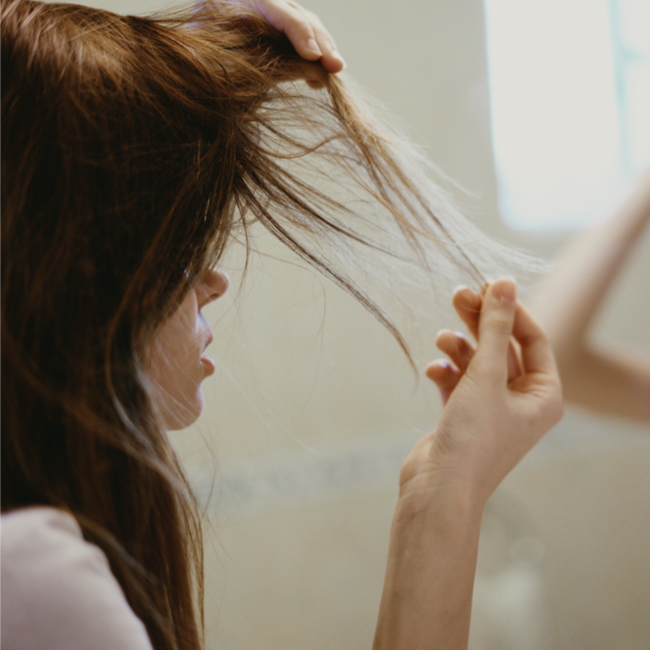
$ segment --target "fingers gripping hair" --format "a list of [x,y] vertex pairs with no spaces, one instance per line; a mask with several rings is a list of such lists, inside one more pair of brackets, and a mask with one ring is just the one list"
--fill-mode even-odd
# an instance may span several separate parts
[[509,280],[499,280],[489,286],[484,296],[479,323],[479,340],[475,358],[494,376],[496,381],[501,381],[505,384],[508,379],[508,367],[507,360],[515,318],[516,300],[516,288],[513,282]]

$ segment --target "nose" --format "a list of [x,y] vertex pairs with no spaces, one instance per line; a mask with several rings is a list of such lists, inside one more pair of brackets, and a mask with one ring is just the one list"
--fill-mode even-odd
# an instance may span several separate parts
[[199,302],[200,306],[210,303],[225,294],[229,286],[229,276],[223,271],[215,269],[209,269],[206,273],[197,289],[199,293]]

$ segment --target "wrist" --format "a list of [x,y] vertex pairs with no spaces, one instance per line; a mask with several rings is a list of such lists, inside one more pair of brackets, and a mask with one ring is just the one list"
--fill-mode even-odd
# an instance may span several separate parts
[[483,498],[476,486],[450,477],[447,481],[433,481],[424,477],[417,477],[401,487],[396,507],[393,526],[426,526],[435,529],[437,534],[452,537],[461,536],[469,530],[480,526],[483,510],[487,499]]
[[400,494],[392,527],[387,570],[373,650],[409,650],[439,647],[448,650],[466,648],[469,626],[473,586],[483,507],[472,495],[471,491],[444,485],[434,489],[419,490],[409,489]]
[[[400,485],[396,515],[407,520],[424,515],[432,517],[441,522],[460,519],[467,520],[481,518],[483,509],[490,495],[480,478],[483,474],[481,470],[481,458],[479,464],[468,452],[467,445],[446,444],[442,450],[437,440],[440,436],[436,435],[425,457],[413,452],[403,465],[400,477]],[[444,425],[441,420],[434,434],[439,433],[439,428]]]

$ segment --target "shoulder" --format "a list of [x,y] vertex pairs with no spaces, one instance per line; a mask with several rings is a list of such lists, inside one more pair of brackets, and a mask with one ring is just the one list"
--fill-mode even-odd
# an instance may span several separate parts
[[144,625],[129,607],[119,584],[111,572],[106,556],[98,547],[85,541],[76,520],[69,514],[53,508],[35,507],[13,511],[1,516],[2,608],[2,646],[9,650],[40,648],[68,650],[122,648],[126,650],[152,650]]

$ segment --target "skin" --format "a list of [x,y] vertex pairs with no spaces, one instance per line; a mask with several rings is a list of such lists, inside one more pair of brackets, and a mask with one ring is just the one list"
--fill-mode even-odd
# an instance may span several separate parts
[[[439,388],[443,404],[446,404],[449,397],[467,369],[477,347],[471,343],[463,333],[444,329],[439,332],[436,338],[436,344],[439,349],[448,356],[450,361],[441,359],[430,364],[426,370],[426,374]],[[479,339],[479,323],[483,300],[488,285],[484,285],[480,293],[467,287],[460,287],[454,292],[452,303],[459,316],[474,338]],[[507,365],[509,382],[522,375],[523,371],[516,341],[512,339],[508,343]]]
[[225,293],[229,284],[228,276],[221,271],[210,270],[197,282],[171,317],[162,325],[151,344],[150,359],[150,376],[154,385],[156,403],[164,424],[168,430],[177,430],[187,427],[199,417],[203,409],[202,381],[215,372],[214,362],[203,354],[213,338],[212,328],[203,316],[202,309]]
[[600,309],[610,294],[614,281],[635,249],[635,245],[650,221],[650,169],[637,179],[631,191],[617,210],[603,224],[580,233],[562,252],[552,273],[541,283],[531,301],[531,308],[538,316],[547,331],[557,357],[567,399],[576,404],[599,413],[650,423],[650,358],[647,353],[618,344],[595,342],[590,334]]
[[287,36],[299,55],[310,62],[319,60],[324,69],[331,73],[337,73],[345,69],[346,65],[337,48],[335,41],[329,32],[325,29],[317,15],[291,0],[229,0],[253,8],[272,25]]
[[[469,630],[472,594],[481,521],[486,502],[501,481],[563,413],[561,387],[550,343],[538,323],[517,300],[514,282],[504,279],[488,284],[470,312],[477,336],[477,345],[449,346],[457,337],[439,336],[439,345],[449,352],[453,365],[441,359],[429,365],[425,374],[446,392],[446,401],[438,426],[417,444],[402,467],[398,502],[391,531],[388,563],[373,650],[466,649]],[[454,304],[464,321],[468,315],[455,295]]]

